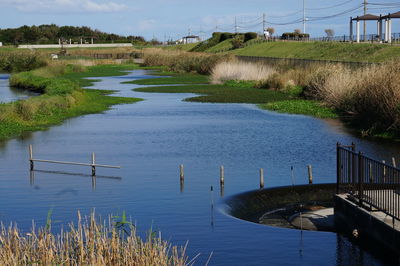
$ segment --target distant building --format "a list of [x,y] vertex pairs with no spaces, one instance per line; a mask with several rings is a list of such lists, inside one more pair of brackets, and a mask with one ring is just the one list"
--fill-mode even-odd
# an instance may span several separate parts
[[183,44],[196,43],[201,41],[201,38],[199,36],[193,35],[189,35],[184,37],[180,40]]

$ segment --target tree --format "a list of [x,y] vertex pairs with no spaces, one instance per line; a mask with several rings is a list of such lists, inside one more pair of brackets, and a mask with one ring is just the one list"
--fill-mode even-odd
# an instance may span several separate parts
[[296,29],[295,28],[294,33],[299,34],[301,34],[301,30],[300,29]]
[[332,38],[333,37],[335,33],[333,29],[325,29],[325,32],[328,38]]
[[271,36],[275,33],[275,29],[272,27],[268,27],[267,30],[270,34]]

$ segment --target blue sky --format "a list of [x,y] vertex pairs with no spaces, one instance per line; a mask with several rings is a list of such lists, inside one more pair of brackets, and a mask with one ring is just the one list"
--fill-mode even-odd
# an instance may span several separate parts
[[[207,36],[218,27],[218,31],[234,31],[234,22],[236,18],[239,31],[262,31],[262,14],[266,13],[266,20],[275,24],[266,24],[275,28],[277,34],[287,31],[292,31],[297,28],[302,29],[302,22],[286,25],[278,25],[302,19],[303,0],[208,0],[114,0],[110,1],[100,0],[0,0],[0,28],[17,27],[24,25],[37,25],[54,23],[58,25],[88,26],[103,31],[126,35],[140,35],[150,39],[154,36],[160,40],[167,38],[177,39],[189,33],[189,28],[192,33]],[[348,34],[348,22],[350,16],[362,15],[363,11],[361,7],[363,0],[306,0],[308,22],[306,31],[314,37],[324,36],[324,29],[330,28],[334,29],[336,35]],[[371,4],[368,13],[381,14],[400,11],[400,0],[368,0]],[[368,33],[376,33],[376,22],[368,22]],[[393,32],[400,32],[400,19],[393,22]],[[325,17],[346,12],[329,19],[318,20],[319,17]],[[380,6],[383,3],[395,3],[392,5]]]

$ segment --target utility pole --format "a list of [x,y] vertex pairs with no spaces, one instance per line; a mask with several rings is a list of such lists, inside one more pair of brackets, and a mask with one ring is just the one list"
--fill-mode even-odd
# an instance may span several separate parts
[[237,19],[235,15],[235,33],[239,33],[238,32]]
[[303,33],[306,33],[306,7],[305,9],[306,5],[306,0],[303,0]]
[[[363,27],[364,25],[363,29],[364,39],[364,43],[366,40],[366,20],[364,20]],[[364,0],[364,17],[367,13],[367,9],[368,1],[366,0]]]
[[266,27],[266,15],[267,14],[263,13],[263,28],[262,32],[264,32]]

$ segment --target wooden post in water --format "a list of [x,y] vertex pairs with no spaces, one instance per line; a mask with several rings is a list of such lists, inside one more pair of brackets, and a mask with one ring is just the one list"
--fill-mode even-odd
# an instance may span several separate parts
[[33,154],[33,149],[32,145],[29,145],[29,156],[30,166],[30,170],[33,171],[34,169]]
[[221,165],[220,168],[220,182],[222,188],[224,185],[224,166]]
[[312,170],[312,166],[310,165],[308,165],[308,170],[309,184],[313,184],[313,179]]
[[264,188],[264,169],[262,168],[260,168],[260,187],[261,189]]
[[392,164],[394,168],[397,168],[396,164],[396,160],[395,157],[392,157]]
[[181,182],[184,181],[184,166],[182,163],[180,166],[180,178]]
[[92,156],[92,176],[95,176],[96,174],[95,159],[95,154],[93,151]]

